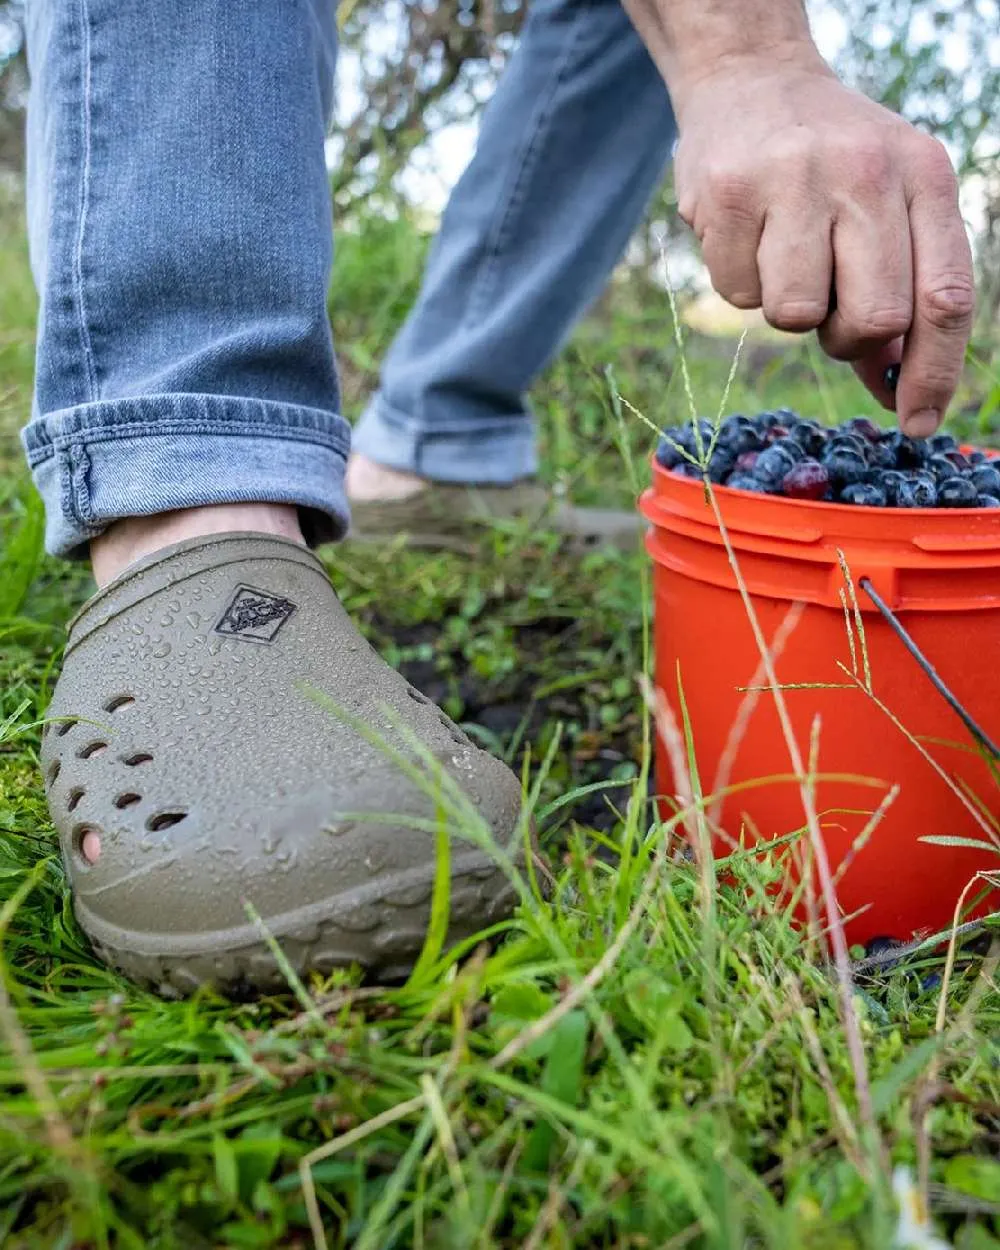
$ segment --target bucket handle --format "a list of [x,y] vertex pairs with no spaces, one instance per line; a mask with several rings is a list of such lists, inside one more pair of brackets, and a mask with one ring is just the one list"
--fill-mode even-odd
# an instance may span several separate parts
[[932,684],[962,721],[972,735],[995,759],[1000,760],[1000,749],[974,719],[944,682],[895,614],[875,590],[869,578],[861,577],[858,584],[867,594],[875,606],[903,643]]

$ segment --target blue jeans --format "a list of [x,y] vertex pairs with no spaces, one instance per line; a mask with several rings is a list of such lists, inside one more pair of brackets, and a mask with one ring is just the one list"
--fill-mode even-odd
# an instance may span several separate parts
[[[336,55],[335,7],[327,0],[198,0],[28,0],[29,104],[28,212],[32,262],[40,298],[35,404],[22,440],[47,513],[46,546],[56,554],[78,554],[115,519],[211,504],[264,501],[297,505],[312,543],[342,536],[349,517],[343,482],[351,430],[342,416],[325,301],[332,253],[324,138],[330,115]],[[535,470],[534,437],[524,393],[608,277],[662,174],[675,139],[667,92],[617,0],[536,0],[519,46],[483,120],[477,151],[448,205],[417,304],[387,358],[379,391],[355,431],[355,447],[381,463],[445,481],[510,482]]]

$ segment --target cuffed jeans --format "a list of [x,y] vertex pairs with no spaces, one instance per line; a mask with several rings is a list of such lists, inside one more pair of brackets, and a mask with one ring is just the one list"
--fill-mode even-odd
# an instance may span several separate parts
[[[310,542],[339,537],[349,522],[343,482],[351,430],[342,416],[325,301],[332,255],[329,190],[323,155],[336,63],[336,13],[327,0],[28,0],[29,104],[28,216],[32,263],[40,298],[34,410],[22,440],[46,506],[46,547],[56,554],[78,554],[115,519],[204,505],[258,501],[297,504]],[[355,431],[355,447],[377,461],[436,480],[507,483],[534,472],[534,432],[524,393],[605,282],[661,177],[676,134],[666,90],[617,0],[535,0],[519,46],[483,119],[476,153],[449,202],[415,307],[388,356],[379,389]]]

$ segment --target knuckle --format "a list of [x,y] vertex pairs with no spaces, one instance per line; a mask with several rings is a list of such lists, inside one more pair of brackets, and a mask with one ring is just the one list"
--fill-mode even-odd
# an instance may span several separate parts
[[724,292],[716,286],[716,290],[733,306],[741,310],[753,310],[760,307],[761,301],[759,292],[745,288]]
[[908,300],[901,299],[889,300],[883,299],[879,304],[860,309],[850,320],[853,333],[862,341],[888,341],[904,334],[909,330],[912,320],[912,306]]
[[868,137],[856,140],[850,147],[849,156],[855,185],[868,192],[878,195],[886,193],[890,188],[894,179],[894,160],[887,146],[880,138]]
[[957,179],[951,159],[944,144],[936,137],[920,134],[920,143],[917,152],[917,159],[920,166],[922,179],[931,178],[948,186],[957,185]]
[[738,170],[724,167],[710,167],[705,174],[705,186],[711,201],[716,210],[729,216],[751,218],[756,216],[754,182],[752,178]]
[[779,297],[773,300],[768,300],[764,309],[765,318],[770,325],[777,329],[792,332],[804,332],[815,329],[825,321],[828,315],[828,302],[813,298]]
[[974,315],[976,298],[974,285],[969,275],[957,273],[940,277],[922,286],[918,296],[922,316],[932,327],[945,331],[965,331],[970,326]]

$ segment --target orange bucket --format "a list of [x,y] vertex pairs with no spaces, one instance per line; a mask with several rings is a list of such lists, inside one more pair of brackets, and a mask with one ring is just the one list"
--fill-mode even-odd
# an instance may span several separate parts
[[[960,895],[979,870],[1000,871],[1000,857],[988,850],[921,842],[927,834],[988,840],[988,835],[948,782],[850,674],[863,682],[866,657],[875,696],[924,747],[948,776],[1000,823],[1000,787],[981,748],[862,588],[866,582],[893,612],[948,688],[995,743],[1000,732],[1000,510],[879,509],[786,499],[715,486],[716,498],[764,636],[771,645],[795,602],[805,606],[774,664],[803,758],[808,760],[811,725],[820,716],[818,775],[816,802],[831,867],[843,871],[836,890],[851,942],[865,943],[878,936],[901,939],[950,927]],[[717,787],[721,760],[733,759],[719,825],[731,839],[768,840],[804,828],[799,783],[785,779],[740,789],[741,784],[792,772],[771,691],[757,693],[751,711],[746,688],[767,683],[759,671],[760,657],[718,524],[702,483],[666,471],[653,461],[653,485],[641,497],[640,510],[652,524],[646,543],[654,562],[656,682],[681,723],[678,677],[682,686],[702,788],[707,795]],[[864,649],[853,626],[853,658],[842,597],[848,590],[838,553],[842,551],[862,616]],[[861,835],[893,783],[901,791],[866,841]],[[676,793],[670,765],[660,742],[657,766],[660,793]],[[975,915],[1000,907],[996,891],[978,904]],[[733,726],[748,716],[732,756]],[[719,839],[716,854],[728,854],[733,842]],[[986,886],[979,880],[966,897],[971,900]]]

